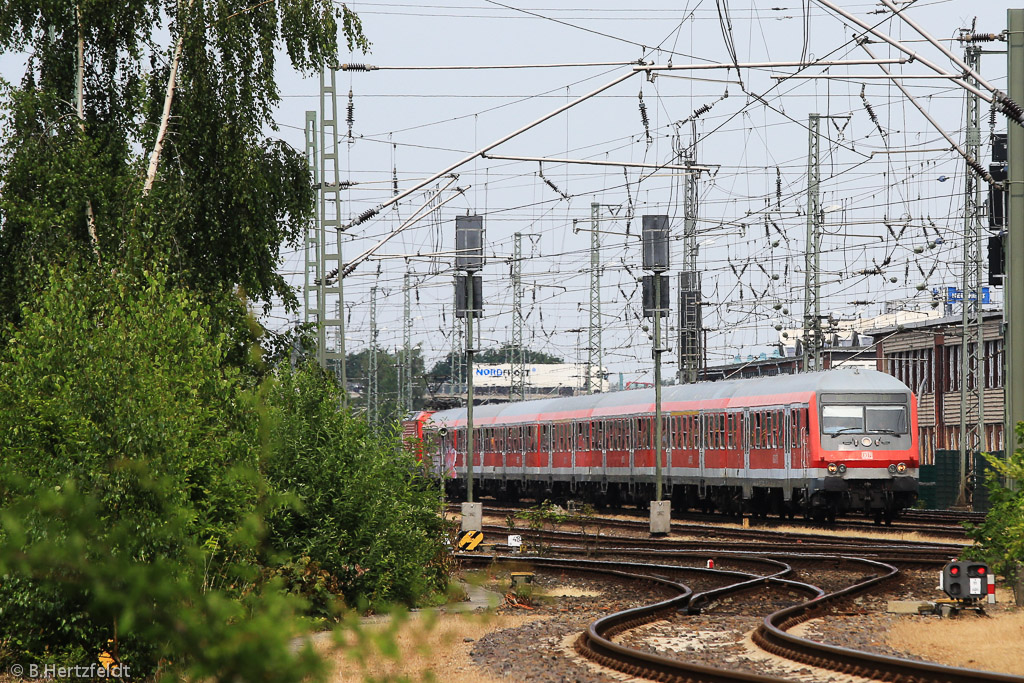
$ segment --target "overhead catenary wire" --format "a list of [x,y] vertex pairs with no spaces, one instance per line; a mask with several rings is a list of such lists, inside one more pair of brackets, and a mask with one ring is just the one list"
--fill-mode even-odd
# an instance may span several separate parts
[[[517,221],[530,220],[535,222],[544,221],[543,227],[545,234],[557,233],[561,220],[554,214],[550,213],[550,209],[555,205],[564,205],[564,203],[556,198],[544,197],[543,193],[539,196],[535,196],[535,204],[540,208],[539,214],[531,217],[525,215],[529,210],[530,202],[523,202],[501,203],[488,213],[493,221]],[[664,187],[664,184],[656,182],[658,177],[653,174],[649,175],[645,174],[640,179],[633,174],[624,176],[627,184],[633,186],[628,192],[635,203],[635,211],[645,211],[657,210],[650,202],[650,198],[658,187]],[[722,214],[722,218],[736,223],[735,216],[731,215],[732,207],[745,208],[744,204],[761,200],[756,192],[751,193],[749,188],[744,189],[740,186],[731,189],[737,191],[733,194],[722,194],[716,187],[715,194],[708,203],[708,207],[718,207]],[[558,257],[552,252],[546,251],[542,254],[537,254],[536,258],[548,273],[545,277],[552,278],[564,278],[571,277],[572,270],[578,265],[575,260],[580,250],[564,249],[565,257]],[[495,174],[493,164],[488,171],[491,175],[491,180],[497,188],[499,185],[510,188],[517,186],[528,186],[531,182],[539,186],[542,181],[535,173],[530,173],[525,171],[517,172],[514,166],[503,166],[510,172]],[[547,309],[545,313],[546,321],[544,330],[552,335],[552,343],[558,343],[559,333],[564,333],[566,329],[579,324],[575,322],[560,321],[552,326],[554,319],[550,313],[552,310],[565,312],[569,310],[570,302],[561,303],[559,298],[546,298]],[[852,194],[861,193],[865,200],[863,204],[865,209],[872,206],[884,205],[884,202],[867,200],[871,195],[878,191],[877,182],[873,188],[871,183],[863,181],[871,177],[871,172],[854,172],[846,175],[850,178],[854,178],[857,182],[852,185],[848,185],[843,189],[848,191]],[[777,202],[781,203],[780,210],[785,210],[786,197],[792,189],[796,195],[800,192],[800,188],[793,184],[791,174],[794,167],[800,163],[789,163],[784,159],[780,159],[778,164],[782,174],[788,176],[779,180],[786,180],[782,186],[785,192],[777,192],[772,196],[773,204]],[[719,180],[722,181],[731,178],[743,178],[745,174],[751,172],[747,169],[764,168],[765,164],[759,164],[752,158],[748,163],[746,159],[738,164],[731,164],[723,165],[719,170]],[[573,173],[573,193],[577,192],[576,184],[579,179],[583,180],[590,178],[595,181],[591,186],[601,188],[595,192],[617,193],[621,194],[626,189],[621,176],[618,182],[602,183],[600,175],[593,175],[589,176],[583,173]],[[950,196],[956,193],[951,190],[950,192],[934,193],[925,192],[916,197],[908,194],[907,199],[910,204],[910,211],[918,215],[923,215],[923,210],[920,214],[912,207],[917,205],[928,206],[927,202],[934,201],[936,197]],[[617,149],[637,150],[636,144],[630,145],[630,139],[622,138],[622,144],[612,141],[601,141],[596,148],[596,154],[603,153],[607,156],[611,148],[618,145]],[[898,184],[911,173],[909,161],[904,165],[901,158],[899,163],[893,165],[890,169],[893,184]],[[632,358],[631,367],[643,367],[642,358],[631,352],[628,346],[617,343],[613,346],[622,357]],[[757,268],[752,280],[744,284],[744,288],[748,293],[760,294],[763,288],[763,284],[757,284],[763,273]],[[785,235],[792,225],[787,223],[785,217],[778,219],[773,213],[772,218]],[[865,144],[863,139],[856,139],[856,148],[869,154],[874,150],[869,141]],[[912,142],[913,130],[904,125],[892,127],[903,129],[899,131]],[[762,121],[757,121],[755,135],[764,130],[766,125],[780,125],[777,123]],[[920,152],[934,148],[934,144],[928,145],[926,136],[921,139]],[[613,317],[609,317],[608,321],[611,326],[620,330],[617,334],[622,333],[622,323],[616,321]],[[750,324],[741,321],[733,328],[738,329],[751,330],[756,328]],[[707,264],[709,273],[720,272],[719,263],[712,262]],[[898,152],[902,155],[919,153],[917,150],[893,149],[890,153]],[[360,239],[371,233],[379,232],[379,225],[369,230],[360,231]],[[844,245],[838,242],[834,247],[848,252],[853,248],[852,243]],[[934,259],[927,261],[921,261],[926,273],[935,263]],[[762,253],[760,256],[751,256],[767,267],[769,262]],[[728,325],[717,324],[721,334],[730,334]],[[715,218],[710,218],[701,222],[702,227],[712,227]],[[367,274],[354,273],[353,276],[358,277],[360,282],[366,282]],[[722,133],[735,130],[740,126],[731,125],[721,129]],[[900,271],[904,271],[906,263],[915,264],[913,260],[897,264]],[[886,116],[886,104],[882,104],[879,109],[881,116]],[[569,287],[570,293],[582,291],[581,287]],[[781,101],[770,98],[773,105],[781,107]],[[714,127],[723,117],[716,117],[711,120]],[[495,309],[495,315],[503,315],[504,309]],[[421,243],[415,235],[411,242],[415,244]],[[754,101],[753,107],[760,108],[762,103]],[[743,121],[743,127],[750,127],[749,120]],[[652,135],[658,135],[662,129],[658,129],[658,134],[652,126]],[[636,181],[641,180],[645,183],[637,188]],[[496,317],[494,325],[500,325],[500,317]],[[635,287],[635,283],[631,286],[626,285],[626,293],[630,291],[631,287]],[[785,291],[781,291],[776,295],[786,297]],[[876,209],[876,215],[880,215],[883,209]],[[779,97],[788,96],[784,93],[777,93]],[[446,258],[443,253],[439,257],[442,261]],[[845,166],[836,170],[840,172],[845,170]],[[365,180],[367,176],[360,176],[359,180]],[[955,135],[955,127],[949,130]],[[855,138],[850,138],[851,147]],[[640,146],[643,147],[643,140],[640,138]],[[416,253],[414,249],[405,253]],[[749,271],[745,278],[751,278]],[[785,246],[778,251],[786,251]],[[632,139],[636,140],[637,136],[633,134]],[[460,145],[453,143],[452,148]],[[906,187],[913,187],[913,182]],[[781,202],[779,202],[779,195],[782,195]],[[587,151],[588,155],[595,152]],[[358,316],[358,306],[355,310]],[[874,166],[864,168],[878,168]],[[385,275],[389,269],[385,268]],[[605,145],[602,151],[601,144]],[[450,285],[441,285],[445,288]],[[649,103],[655,101],[649,99]],[[532,182],[530,176],[534,176]],[[619,299],[620,305],[623,300]],[[728,188],[722,186],[723,190]],[[768,111],[766,108],[761,111]],[[879,258],[879,263],[883,260]],[[575,306],[575,302],[570,305]],[[433,310],[443,310],[439,308]],[[772,167],[776,166],[773,162]],[[940,92],[936,90],[932,92]]]

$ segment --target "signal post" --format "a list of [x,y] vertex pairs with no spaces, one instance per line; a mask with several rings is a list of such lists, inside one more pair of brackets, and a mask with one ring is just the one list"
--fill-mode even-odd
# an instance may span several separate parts
[[473,318],[482,316],[482,277],[475,274],[483,268],[483,227],[482,216],[456,216],[456,269],[464,271],[465,275],[456,275],[456,300],[455,317],[464,317],[466,321],[467,424],[466,429],[466,459],[467,469],[466,482],[467,500],[461,506],[462,517],[461,530],[479,532],[482,525],[482,504],[473,502],[474,458],[473,389],[472,357],[475,350],[473,336]]
[[669,313],[669,282],[662,279],[662,273],[669,269],[669,220],[667,215],[644,215],[642,227],[643,251],[643,269],[652,271],[653,275],[643,277],[644,316],[653,318],[654,331],[653,340],[655,401],[654,447],[655,457],[655,500],[650,502],[650,534],[659,536],[669,534],[671,522],[671,501],[662,500],[663,484],[662,461],[663,456],[662,439],[663,423],[662,419],[661,354],[661,318]]

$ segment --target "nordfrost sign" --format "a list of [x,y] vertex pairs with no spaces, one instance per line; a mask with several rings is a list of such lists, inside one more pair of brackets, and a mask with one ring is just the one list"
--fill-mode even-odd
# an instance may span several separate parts
[[[587,366],[583,364],[538,364],[525,367],[525,383],[533,391],[546,391],[567,388],[579,390],[583,387]],[[509,364],[480,364],[473,367],[474,385],[478,387],[495,387],[510,388],[517,371]],[[594,368],[594,384],[601,386],[603,390],[607,390],[607,381],[598,381],[603,379],[603,374]]]

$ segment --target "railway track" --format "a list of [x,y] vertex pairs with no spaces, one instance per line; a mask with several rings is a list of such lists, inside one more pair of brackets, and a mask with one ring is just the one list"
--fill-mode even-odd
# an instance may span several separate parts
[[[795,551],[811,549],[820,550],[840,547],[851,552],[873,548],[892,547],[898,549],[910,546],[917,548],[930,548],[947,557],[958,556],[967,542],[957,539],[946,542],[913,541],[907,542],[875,538],[837,536],[825,530],[779,531],[765,527],[744,527],[675,522],[671,526],[672,536],[667,538],[651,538],[648,534],[649,526],[647,520],[633,520],[593,518],[584,522],[576,521],[564,523],[561,530],[549,529],[542,532],[523,528],[519,524],[509,528],[506,515],[506,526],[486,525],[483,530],[491,538],[500,538],[514,530],[518,535],[533,533],[538,540],[581,539],[604,543],[614,540],[633,543],[645,547],[705,548],[713,541],[716,548],[728,549],[724,542],[733,541],[738,545],[731,549],[765,550],[785,546]],[[495,517],[505,512],[516,513],[516,508],[492,508],[489,512]],[[631,536],[612,536],[607,533],[612,530],[627,532]],[[565,527],[581,531],[564,531]]]
[[[704,540],[690,541],[671,538],[641,538],[621,536],[586,536],[577,532],[516,529],[516,534],[521,536],[526,546],[544,549],[548,552],[591,556],[602,555],[626,556],[630,555],[664,559],[668,558],[693,557],[718,561],[724,557],[779,556],[806,557],[812,560],[826,554],[853,555],[890,562],[903,567],[940,567],[959,554],[961,547],[929,544],[857,543],[823,539],[788,543],[777,540],[741,541]],[[508,528],[484,525],[484,535],[496,536],[508,532]],[[511,553],[517,550],[499,542],[494,549]]]
[[[510,558],[506,556],[460,555],[467,562],[484,564],[497,561],[528,565],[532,569],[590,573],[638,583],[652,584],[671,594],[666,598],[597,618],[575,641],[575,649],[581,656],[630,675],[661,681],[686,681],[690,683],[716,683],[740,681],[776,683],[793,679],[721,668],[638,649],[621,643],[623,634],[675,613],[695,614],[714,602],[751,592],[780,590],[803,598],[766,616],[751,638],[756,645],[771,654],[806,665],[875,680],[922,683],[958,683],[979,682],[1024,683],[1023,677],[944,666],[937,664],[874,654],[814,641],[789,633],[794,626],[848,604],[854,597],[891,581],[900,573],[897,566],[871,558],[817,555],[817,561],[841,563],[857,568],[860,578],[848,586],[828,592],[812,584],[785,578],[794,574],[794,564],[808,560],[806,555],[791,557],[784,554],[748,558],[746,571],[699,568],[676,565],[547,558]],[[698,579],[706,583],[711,579],[718,584],[695,593],[688,584]]]
[[[969,543],[962,521],[978,522],[985,517],[982,513],[947,513],[943,511],[912,511],[919,513],[888,526],[881,526],[869,520],[845,519],[824,527],[807,525],[807,534],[819,534],[840,531],[868,532],[897,535],[911,533]],[[735,518],[695,513],[675,513],[671,528],[675,534],[704,533],[712,527],[721,535],[731,534],[737,538],[748,537],[767,529],[774,529],[782,526],[791,527],[801,523],[777,519],[749,519],[751,527],[738,529],[724,525],[737,523]],[[588,518],[587,525],[611,528],[647,529],[649,524],[646,511],[624,509],[613,512],[618,516],[637,516],[636,520],[615,519],[607,515],[599,514]],[[529,506],[487,505],[485,512],[490,515],[515,515]],[[797,536],[802,532],[777,532]],[[454,506],[449,506],[449,511],[458,512]]]

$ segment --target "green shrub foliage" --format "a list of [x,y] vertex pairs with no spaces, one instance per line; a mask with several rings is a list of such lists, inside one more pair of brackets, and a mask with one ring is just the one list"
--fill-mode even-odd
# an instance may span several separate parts
[[437,493],[416,475],[416,462],[402,454],[395,437],[381,438],[339,408],[340,390],[316,368],[284,369],[258,386],[229,360],[234,344],[199,296],[170,286],[164,274],[111,274],[91,265],[50,269],[33,306],[23,308],[20,325],[0,334],[0,664],[90,665],[105,650],[131,668],[131,678],[210,680],[312,680],[323,672],[312,652],[289,647],[310,613],[335,615],[339,593],[353,604],[363,601],[415,601],[444,583]]
[[386,433],[372,431],[366,422],[338,409],[342,390],[314,364],[307,364],[295,370],[282,367],[269,397],[272,444],[264,469],[271,489],[293,496],[290,503],[275,510],[268,519],[268,540],[289,557],[307,557],[341,580],[343,594],[350,605],[389,602],[415,603],[431,592],[443,590],[447,579],[442,521],[438,514],[440,502],[438,489],[421,476],[420,464],[402,449],[397,427]]
[[[1005,576],[1016,576],[1018,563],[1024,562],[1024,489],[1019,485],[1024,479],[1024,451],[1019,445],[1007,460],[984,454],[992,467],[987,473],[985,485],[988,487],[991,505],[984,521],[977,525],[966,524],[968,534],[977,544],[966,549],[964,555],[970,559],[979,559],[988,562],[994,571]],[[1016,431],[1018,445],[1024,438],[1024,423],[1018,423]],[[1016,486],[1007,486],[1008,481],[1016,481]]]

